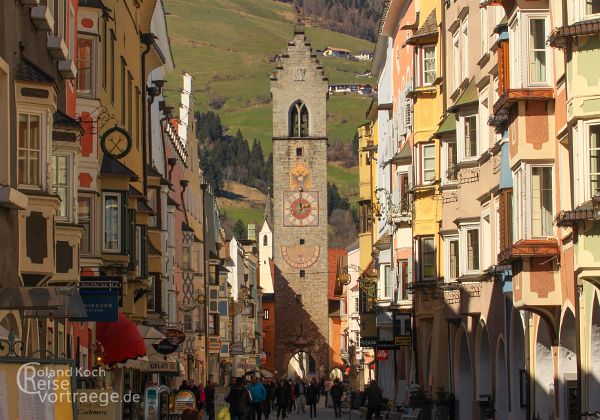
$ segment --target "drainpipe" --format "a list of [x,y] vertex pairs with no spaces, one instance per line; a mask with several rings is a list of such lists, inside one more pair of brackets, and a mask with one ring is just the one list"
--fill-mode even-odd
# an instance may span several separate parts
[[142,161],[143,177],[143,193],[146,198],[147,194],[147,138],[147,124],[146,105],[148,89],[146,78],[146,56],[149,52],[155,38],[154,34],[150,33],[145,33],[140,36],[141,42],[146,45],[146,47],[141,56],[141,77],[143,85],[142,86],[142,151],[143,157]]

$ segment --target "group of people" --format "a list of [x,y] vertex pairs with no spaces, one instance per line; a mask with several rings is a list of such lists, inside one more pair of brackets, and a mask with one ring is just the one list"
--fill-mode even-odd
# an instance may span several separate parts
[[215,407],[214,403],[215,399],[215,388],[216,384],[209,380],[205,388],[202,384],[195,385],[194,380],[190,379],[188,380],[183,380],[178,391],[182,391],[186,390],[191,392],[195,396],[196,404],[196,410],[203,416],[205,411],[210,420],[215,420]]
[[[306,406],[309,407],[310,418],[317,417],[317,408],[321,395],[325,395],[325,407],[329,407],[329,399],[334,410],[334,414],[336,418],[342,417],[341,408],[343,396],[345,391],[343,383],[338,379],[333,380],[327,379],[318,383],[314,378],[309,381],[301,378],[292,379],[281,379],[276,383],[270,378],[260,380],[253,376],[250,382],[247,386],[242,378],[235,378],[225,401],[229,403],[229,408],[231,420],[262,420],[263,415],[268,420],[272,410],[276,408],[276,418],[284,419],[294,411],[298,414],[306,412]],[[371,420],[373,414],[379,419],[383,402],[383,393],[374,380],[364,391],[367,402],[367,420]]]
[[253,376],[249,384],[245,386],[243,378],[235,378],[225,401],[229,403],[231,420],[261,420],[263,415],[268,420],[272,410],[276,408],[276,417],[284,419],[294,410],[299,414],[305,412],[308,405],[311,419],[317,416],[316,407],[320,397],[319,387],[315,379],[308,381],[299,378],[295,380],[281,379],[276,383],[271,379],[264,379],[260,380]]

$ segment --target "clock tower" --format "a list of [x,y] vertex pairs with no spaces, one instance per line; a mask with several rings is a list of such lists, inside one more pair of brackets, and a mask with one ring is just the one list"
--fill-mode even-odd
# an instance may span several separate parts
[[288,373],[288,364],[292,358],[303,361],[307,376],[329,374],[328,311],[327,162],[326,105],[328,90],[328,81],[305,35],[303,25],[297,24],[294,29],[294,37],[288,44],[287,51],[278,59],[276,71],[271,75],[271,90],[273,102],[273,200],[274,208],[273,231],[273,258],[275,269],[274,289],[276,322],[275,331],[276,368],[280,376]]

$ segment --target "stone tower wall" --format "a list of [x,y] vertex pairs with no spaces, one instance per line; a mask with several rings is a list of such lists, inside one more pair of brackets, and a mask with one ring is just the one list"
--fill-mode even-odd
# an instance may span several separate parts
[[[303,33],[297,33],[288,45],[287,52],[278,63],[278,67],[271,85],[273,100],[274,206],[273,238],[274,242],[273,257],[275,266],[276,366],[279,375],[285,375],[290,358],[298,351],[306,351],[315,359],[318,375],[328,373],[329,367],[327,273],[328,268],[327,257],[328,250],[327,235],[327,169],[326,106],[328,83]],[[291,180],[291,174],[300,164],[308,174],[308,182],[302,189],[301,194],[318,197],[318,220],[310,222],[310,226],[292,226],[286,219],[286,206],[290,205],[286,197],[300,190]],[[309,138],[289,138],[290,107],[298,100],[303,101],[309,110]],[[283,254],[284,247],[288,250],[287,262]],[[302,156],[297,156],[297,148],[302,148]],[[300,270],[305,270],[305,277],[300,277]],[[289,260],[296,261],[290,266]]]

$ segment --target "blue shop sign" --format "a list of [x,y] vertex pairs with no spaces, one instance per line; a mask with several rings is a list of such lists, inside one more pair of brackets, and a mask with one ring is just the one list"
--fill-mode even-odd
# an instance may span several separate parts
[[115,289],[80,289],[80,294],[85,306],[87,317],[81,319],[81,321],[92,321],[109,322],[118,320],[119,296],[119,291]]

